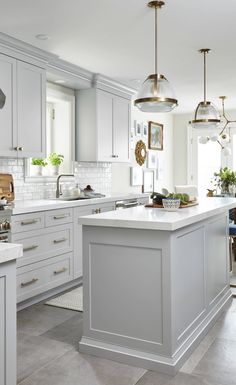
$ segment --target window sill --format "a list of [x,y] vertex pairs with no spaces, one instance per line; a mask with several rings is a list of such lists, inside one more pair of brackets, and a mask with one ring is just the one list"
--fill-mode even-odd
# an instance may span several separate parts
[[[48,183],[53,182],[55,183],[59,175],[55,176],[48,176],[44,175],[42,176],[25,176],[24,180],[26,184],[27,183]],[[68,182],[72,182],[74,181],[74,177],[67,177],[66,180]]]

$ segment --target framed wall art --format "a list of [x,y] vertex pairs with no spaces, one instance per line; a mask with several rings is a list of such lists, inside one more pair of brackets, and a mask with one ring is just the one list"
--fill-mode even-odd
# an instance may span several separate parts
[[145,169],[147,170],[143,170],[143,193],[148,192],[153,192],[154,190],[154,170],[149,170]]
[[143,169],[140,167],[130,167],[130,182],[131,186],[141,186],[143,183]]
[[163,150],[163,125],[156,122],[149,121],[148,126],[148,148],[152,150]]
[[143,137],[147,137],[148,135],[148,125],[145,121],[145,124],[143,121],[142,126],[142,133]]
[[153,169],[157,169],[157,155],[156,151],[150,150],[147,153],[147,167]]

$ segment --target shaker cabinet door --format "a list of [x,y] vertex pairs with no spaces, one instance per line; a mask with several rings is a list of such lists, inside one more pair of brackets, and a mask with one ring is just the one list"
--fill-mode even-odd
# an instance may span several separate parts
[[5,104],[0,110],[0,127],[1,133],[0,148],[0,157],[9,156],[13,156],[14,149],[17,145],[16,124],[15,125],[16,113],[16,105],[15,94],[16,68],[16,60],[10,57],[0,54],[0,88],[2,92],[5,96]]
[[100,161],[111,162],[113,159],[113,138],[112,133],[113,119],[112,108],[113,102],[112,95],[104,91],[98,90],[97,93],[97,160]]
[[46,93],[45,88],[46,84],[45,75],[45,71],[42,69],[24,62],[19,61],[17,64],[17,101],[18,105],[17,112],[18,140],[18,149],[19,147],[18,156],[21,157],[43,157],[45,154],[45,115]]
[[113,145],[116,162],[129,162],[129,149],[130,115],[130,101],[120,97],[113,97]]

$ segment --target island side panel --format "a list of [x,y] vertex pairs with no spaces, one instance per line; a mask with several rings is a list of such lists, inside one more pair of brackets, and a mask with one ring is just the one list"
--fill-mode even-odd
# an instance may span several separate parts
[[171,283],[172,281],[172,324],[173,328],[172,333],[173,337],[172,342],[172,354],[179,358],[193,344],[192,349],[200,334],[202,339],[214,321],[221,313],[226,303],[229,302],[231,295],[229,284],[229,270],[228,239],[227,235],[228,227],[228,215],[226,211],[222,214],[218,215],[205,220],[172,233]]
[[171,326],[170,313],[170,284],[169,279],[170,273],[169,254],[170,237],[169,232],[87,226],[83,226],[84,259],[83,263],[84,275],[84,319],[83,338],[80,347],[83,351],[83,339],[87,338],[150,353],[159,354],[169,356],[171,345],[169,330]]
[[16,385],[16,260],[11,261],[0,264],[0,385]]

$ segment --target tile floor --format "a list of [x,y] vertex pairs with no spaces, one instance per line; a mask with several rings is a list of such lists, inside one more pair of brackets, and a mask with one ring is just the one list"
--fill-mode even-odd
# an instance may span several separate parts
[[174,377],[150,371],[79,353],[77,349],[79,340],[82,333],[82,313],[48,306],[41,304],[33,306],[18,313],[18,384],[23,385],[236,385],[236,299],[234,299],[229,309],[223,314],[176,376]]

